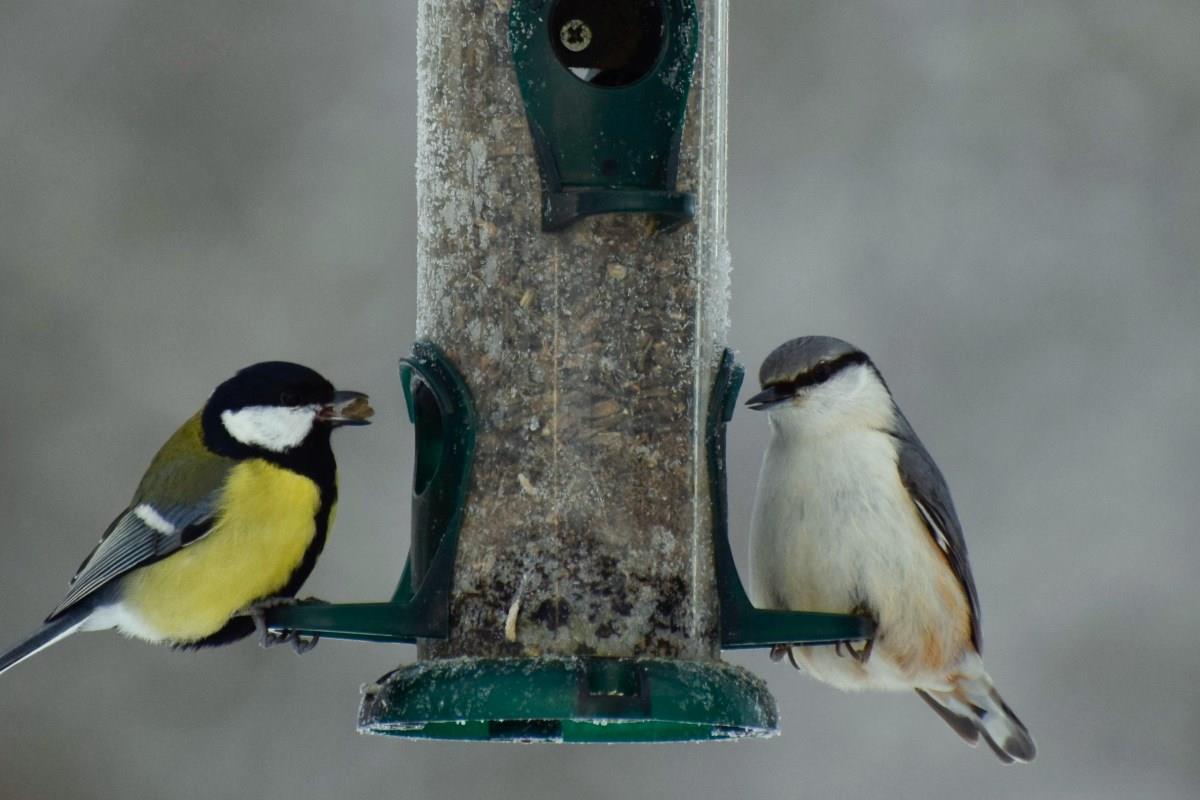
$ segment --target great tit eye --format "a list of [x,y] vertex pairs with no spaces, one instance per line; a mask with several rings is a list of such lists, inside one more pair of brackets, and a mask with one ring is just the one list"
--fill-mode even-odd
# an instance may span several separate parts
[[295,393],[289,392],[283,392],[280,396],[279,400],[281,405],[286,406],[290,406],[299,405],[299,398]]

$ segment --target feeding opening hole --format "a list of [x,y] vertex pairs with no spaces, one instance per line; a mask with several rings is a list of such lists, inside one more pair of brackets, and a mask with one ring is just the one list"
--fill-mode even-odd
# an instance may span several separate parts
[[412,381],[412,390],[416,444],[416,459],[413,492],[418,496],[422,494],[437,473],[442,461],[444,430],[442,414],[433,392],[415,376]]
[[594,0],[556,0],[549,14],[549,32],[554,53],[560,62],[579,79],[597,86],[616,87],[632,84],[647,75],[657,63],[666,43],[665,17],[662,0],[609,0],[605,3]]

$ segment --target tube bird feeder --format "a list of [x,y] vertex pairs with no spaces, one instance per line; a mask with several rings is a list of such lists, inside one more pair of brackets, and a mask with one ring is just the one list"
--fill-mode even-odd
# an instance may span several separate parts
[[725,56],[727,0],[529,0],[469,4],[422,0],[419,5],[418,342],[400,372],[417,443],[411,555],[392,601],[274,609],[269,625],[328,637],[417,643],[419,660],[387,674],[366,691],[360,710],[360,730],[411,738],[628,742],[724,739],[775,733],[775,702],[760,679],[720,659],[721,649],[870,638],[870,622],[856,617],[753,609],[737,577],[726,533],[724,429],[734,407],[742,373],[727,350],[729,261],[725,235]]

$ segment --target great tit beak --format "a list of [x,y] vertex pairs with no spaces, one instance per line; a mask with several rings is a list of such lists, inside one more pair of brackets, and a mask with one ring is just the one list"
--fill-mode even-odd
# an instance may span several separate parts
[[368,396],[364,393],[353,391],[340,390],[335,392],[332,402],[323,406],[318,413],[318,419],[336,426],[343,425],[351,425],[358,426],[370,424],[370,418],[374,413],[368,402]]
[[780,403],[784,402],[794,397],[794,391],[789,391],[777,385],[770,385],[763,390],[746,401],[745,405],[754,410],[765,410]]

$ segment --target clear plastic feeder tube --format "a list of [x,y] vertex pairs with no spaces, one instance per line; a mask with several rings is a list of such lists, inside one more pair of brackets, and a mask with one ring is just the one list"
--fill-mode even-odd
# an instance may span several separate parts
[[679,157],[678,187],[696,193],[696,218],[672,232],[655,232],[651,216],[617,215],[587,218],[560,232],[542,232],[541,184],[509,49],[507,3],[464,4],[421,0],[419,17],[418,338],[436,343],[460,370],[473,396],[478,416],[475,462],[456,559],[449,639],[421,641],[419,657],[601,656],[717,659],[719,644],[705,428],[711,380],[726,342],[729,270],[725,231],[725,0],[700,0],[700,42]]

